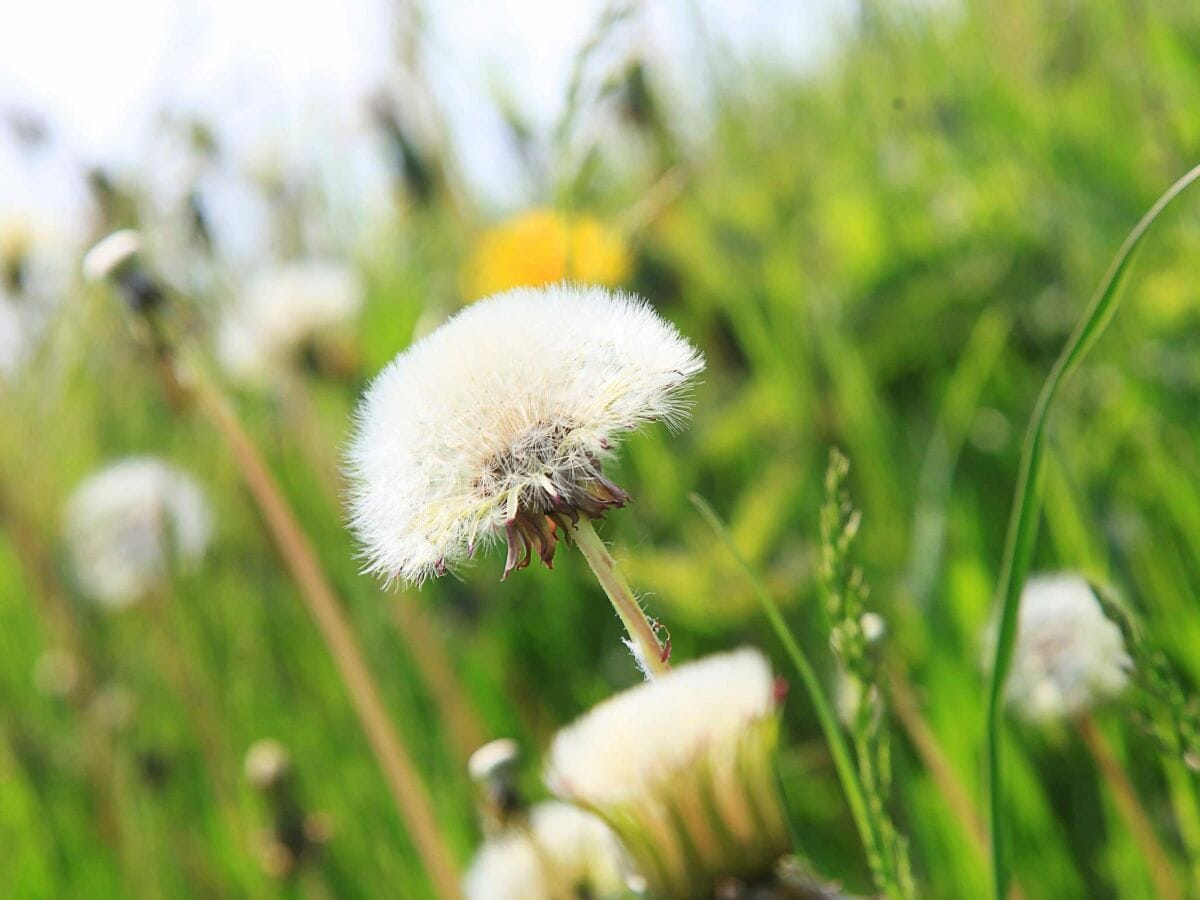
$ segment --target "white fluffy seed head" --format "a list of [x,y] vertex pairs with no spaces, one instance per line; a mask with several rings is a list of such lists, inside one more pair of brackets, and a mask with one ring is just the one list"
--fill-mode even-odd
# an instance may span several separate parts
[[[400,355],[375,379],[358,410],[356,431],[348,455],[353,484],[351,518],[372,572],[417,583],[470,555],[476,546],[490,541],[528,510],[529,528],[544,528],[545,514],[597,500],[591,489],[602,461],[626,433],[654,419],[675,427],[685,419],[687,386],[703,368],[703,357],[643,300],[601,288],[560,284],[542,288],[521,288],[478,301]],[[623,503],[623,491],[603,481],[599,508]],[[553,554],[553,531],[530,537],[544,559]]]
[[276,266],[262,271],[251,279],[239,301],[226,313],[220,325],[217,342],[218,359],[230,377],[242,384],[260,386],[275,383],[295,369],[298,355],[307,344],[351,327],[361,312],[366,290],[354,269],[330,260],[311,259]]
[[202,491],[191,477],[160,459],[149,457],[132,457],[120,461],[87,478],[73,493],[66,508],[65,529],[70,559],[80,591],[106,608],[121,609],[143,598],[166,578],[173,565],[188,566],[201,560],[211,536],[212,516]]
[[137,256],[141,249],[141,240],[139,234],[131,229],[124,229],[112,233],[98,241],[84,256],[82,267],[85,279],[91,282],[100,282],[116,274],[120,269]]
[[1030,577],[1022,594],[1012,667],[1006,689],[1009,702],[1025,717],[1038,722],[1075,716],[1101,700],[1117,695],[1126,685],[1131,664],[1119,628],[1105,616],[1091,586],[1082,576],[1070,572]]
[[475,857],[464,879],[464,892],[468,900],[556,900],[567,897],[619,898],[626,895],[623,852],[613,832],[598,818],[572,805],[555,802],[537,804],[531,811],[528,828],[510,831],[502,837],[490,839]]
[[[546,782],[559,797],[596,811],[610,823],[655,891],[669,897],[710,893],[719,877],[764,875],[788,849],[788,832],[774,776],[774,762],[778,730],[776,686],[767,660],[756,650],[744,649],[680,666],[668,674],[607,700],[557,735],[550,750]],[[688,858],[688,847],[699,851],[700,862]]]

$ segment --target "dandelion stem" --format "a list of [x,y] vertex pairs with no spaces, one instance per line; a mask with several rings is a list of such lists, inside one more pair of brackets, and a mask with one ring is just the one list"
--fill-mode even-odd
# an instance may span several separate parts
[[254,444],[222,394],[197,371],[195,389],[198,403],[225,441],[287,567],[296,582],[333,657],[362,726],[433,885],[442,898],[458,898],[460,894],[454,861],[434,818],[430,798],[401,739],[390,720],[359,645],[307,537]]
[[631,649],[648,680],[667,673],[670,669],[667,657],[654,629],[613,558],[595,531],[590,519],[584,516],[573,527],[573,538],[610,600],[629,636]]
[[1091,716],[1085,712],[1074,721],[1077,731],[1108,785],[1120,813],[1125,820],[1140,851],[1155,887],[1155,895],[1166,900],[1182,900],[1183,894],[1172,865],[1163,846],[1158,839],[1149,818],[1138,797],[1136,791],[1107,740]]

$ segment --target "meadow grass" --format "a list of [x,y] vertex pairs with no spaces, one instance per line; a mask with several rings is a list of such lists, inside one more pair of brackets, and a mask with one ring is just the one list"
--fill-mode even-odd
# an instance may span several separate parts
[[[947,769],[979,809],[987,809],[986,749],[1004,754],[1003,805],[990,805],[1007,843],[997,879],[910,736],[892,727],[890,814],[908,841],[920,897],[982,897],[1014,877],[1027,898],[1151,896],[1154,882],[1114,797],[1075,731],[991,718],[983,639],[998,584],[1021,586],[1002,556],[1025,428],[1045,380],[1123,239],[1159,194],[1200,157],[1200,12],[1183,3],[1074,4],[1021,1],[868,15],[821,70],[804,76],[719,59],[697,76],[715,100],[701,137],[672,121],[670,95],[658,97],[665,128],[622,127],[547,175],[547,200],[616,222],[674,165],[683,187],[631,236],[636,260],[629,282],[708,356],[688,431],[647,430],[631,438],[611,476],[633,494],[635,511],[597,524],[630,581],[669,628],[673,661],[750,643],[763,649],[787,678],[797,657],[828,692],[836,677],[819,577],[823,476],[832,446],[852,460],[848,486],[863,517],[855,554],[888,625],[884,660],[901,666]],[[0,891],[6,896],[428,896],[431,890],[330,657],[218,437],[195,415],[177,415],[111,291],[75,286],[28,374],[0,390]],[[356,378],[309,381],[302,407],[238,392],[235,405],[307,533],[432,798],[434,816],[461,866],[479,842],[471,785],[439,702],[397,634],[400,604],[417,604],[446,648],[484,737],[514,736],[535,758],[559,726],[636,679],[616,621],[579,554],[560,553],[552,573],[533,566],[502,583],[494,556],[418,590],[386,591],[364,575],[345,521],[337,462],[363,382],[410,342],[429,308],[454,309],[474,227],[487,216],[436,199],[408,205],[353,252],[368,285]],[[1078,569],[1117,588],[1189,698],[1200,675],[1200,528],[1196,250],[1200,234],[1195,198],[1185,196],[1159,222],[1126,283],[1122,311],[1061,391],[1042,435],[1043,495],[1025,515],[1029,569]],[[160,610],[106,616],[81,598],[63,563],[60,508],[79,479],[118,455],[157,452],[193,473],[210,493],[220,526],[205,566],[175,578]],[[780,773],[799,850],[819,872],[865,894],[873,883],[845,749],[825,741],[830,715],[796,691],[785,707]],[[1125,772],[1180,877],[1195,893],[1200,843],[1195,766],[1153,736],[1146,721],[1115,705],[1095,711],[1094,725]],[[333,836],[297,880],[267,876],[253,849],[270,813],[240,776],[244,750],[268,735],[288,745],[305,808],[328,814]],[[80,662],[80,688],[69,698],[40,693],[32,673],[46,649],[67,648]],[[221,296],[176,301],[199,338]],[[725,540],[734,544],[780,612],[770,621]],[[555,144],[565,156],[589,111],[581,94]],[[203,720],[162,663],[174,653],[186,661],[187,691],[203,699]],[[98,702],[118,688],[133,701],[128,723],[114,723]],[[703,495],[728,525],[715,533],[688,497]],[[531,797],[544,794],[533,763],[523,779]]]

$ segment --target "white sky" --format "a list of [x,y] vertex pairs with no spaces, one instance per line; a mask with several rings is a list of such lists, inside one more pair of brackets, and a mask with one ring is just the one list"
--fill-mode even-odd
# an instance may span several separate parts
[[[382,162],[364,111],[364,98],[389,78],[394,31],[393,0],[14,0],[0,19],[0,112],[12,107],[36,111],[51,127],[50,151],[31,161],[5,132],[0,134],[0,217],[20,210],[43,216],[73,216],[85,201],[78,173],[81,164],[103,164],[120,173],[134,171],[152,183],[169,182],[173,171],[154,154],[152,136],[164,109],[200,114],[215,127],[225,150],[242,163],[270,151],[293,164],[334,170],[352,202],[366,202],[385,185]],[[548,133],[560,114],[572,61],[603,9],[601,0],[508,0],[445,0],[424,3],[429,26],[422,44],[429,79],[450,126],[456,152],[472,187],[498,206],[529,202],[490,97],[499,85],[541,134]],[[621,32],[658,58],[681,102],[688,99],[689,75],[698,66],[694,9],[699,9],[706,33],[739,56],[764,55],[798,67],[810,66],[857,7],[855,0],[646,0],[635,24]]]

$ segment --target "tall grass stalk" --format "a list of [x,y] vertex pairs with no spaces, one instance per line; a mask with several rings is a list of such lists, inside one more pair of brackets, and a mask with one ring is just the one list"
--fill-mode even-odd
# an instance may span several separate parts
[[430,797],[403,742],[387,714],[383,701],[348,621],[306,535],[259,452],[224,396],[198,366],[188,368],[198,404],[228,447],[290,574],[296,583],[332,655],[364,731],[378,761],[430,879],[440,896],[453,899],[460,896],[455,864],[434,816]]
[[[788,627],[777,605],[737,546],[724,523],[705,499],[693,492],[688,498],[715,533],[723,542],[748,579],[768,621],[780,641],[797,672],[809,696],[828,745],[832,759],[873,872],[881,872],[884,855],[870,812],[868,803],[852,756],[816,672]],[[898,900],[904,896],[896,879],[885,878],[885,883],[878,885],[888,897]]]
[[1005,897],[1012,876],[1005,828],[1004,783],[1001,737],[1004,686],[1012,661],[1021,591],[1030,567],[1038,529],[1047,422],[1061,383],[1075,368],[1099,338],[1116,312],[1121,288],[1137,247],[1165,208],[1200,177],[1200,166],[1196,166],[1175,182],[1144,215],[1124,241],[1081,320],[1058,357],[1039,395],[1025,437],[996,592],[1000,613],[998,633],[991,670],[986,719],[987,767],[991,836],[994,897],[998,900]]
[[1153,882],[1156,896],[1162,900],[1181,900],[1184,896],[1167,853],[1160,842],[1131,782],[1104,735],[1091,715],[1084,713],[1074,723],[1078,734],[1103,776],[1111,791],[1113,799],[1122,817],[1128,826]]
[[[471,702],[451,661],[444,641],[429,614],[415,597],[401,596],[393,605],[395,630],[407,657],[412,660],[444,723],[456,757],[465,764],[469,757],[485,740],[485,730],[477,711]],[[320,439],[321,425],[313,395],[307,383],[297,379],[290,384],[286,399],[287,424],[293,433],[299,432],[299,444],[313,469],[317,471],[329,499],[336,507],[344,493],[345,485],[336,455],[330,452],[328,443]]]

